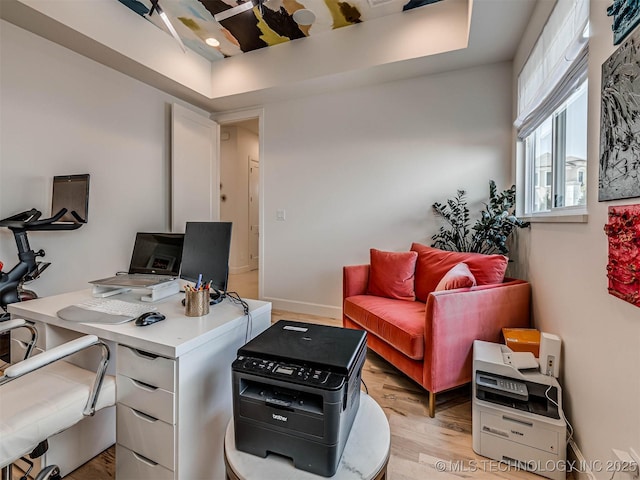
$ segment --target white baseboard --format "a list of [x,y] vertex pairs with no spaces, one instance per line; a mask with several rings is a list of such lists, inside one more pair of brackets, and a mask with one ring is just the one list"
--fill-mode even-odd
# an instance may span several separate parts
[[591,470],[588,463],[576,443],[572,439],[569,442],[569,447],[567,451],[567,456],[568,466],[573,466],[572,474],[575,480],[598,480]]
[[342,318],[342,308],[340,307],[302,302],[270,297],[265,297],[261,299],[272,303],[272,309],[289,311],[295,313],[314,315],[337,319]]

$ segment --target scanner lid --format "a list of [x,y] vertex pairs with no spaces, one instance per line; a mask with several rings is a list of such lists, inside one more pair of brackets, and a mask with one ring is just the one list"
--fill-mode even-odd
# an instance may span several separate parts
[[290,363],[314,365],[322,369],[348,374],[353,369],[366,346],[366,335],[365,331],[285,320],[280,320],[238,350],[238,355],[268,359],[275,359]]

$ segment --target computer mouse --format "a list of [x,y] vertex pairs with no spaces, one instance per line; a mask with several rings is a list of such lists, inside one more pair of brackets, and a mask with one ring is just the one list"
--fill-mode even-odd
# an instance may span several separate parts
[[155,323],[165,319],[165,315],[164,315],[159,312],[154,311],[150,311],[142,314],[135,320],[135,326],[147,326]]

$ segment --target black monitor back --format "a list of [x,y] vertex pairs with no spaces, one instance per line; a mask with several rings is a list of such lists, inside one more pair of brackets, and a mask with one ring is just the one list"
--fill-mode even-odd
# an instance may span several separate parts
[[52,216],[65,207],[69,211],[58,221],[65,222],[79,222],[71,213],[73,211],[86,223],[88,219],[89,183],[90,174],[80,174],[78,175],[62,175],[53,177],[52,204]]
[[186,222],[185,235],[182,259],[181,278],[191,281],[197,281],[201,273],[203,283],[211,282],[211,287],[221,292],[226,292],[227,286],[232,223],[228,222]]

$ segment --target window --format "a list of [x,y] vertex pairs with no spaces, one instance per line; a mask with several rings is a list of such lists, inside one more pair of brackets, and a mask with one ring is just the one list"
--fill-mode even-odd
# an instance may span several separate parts
[[571,207],[586,207],[587,93],[587,82],[585,81],[560,107],[542,121],[539,126],[523,140],[525,147],[525,203],[524,214],[528,215],[554,211]]
[[522,215],[546,217],[576,213],[586,213],[587,151],[587,78],[589,1],[585,0],[558,0],[553,10],[518,78],[518,117],[515,123],[518,133],[518,140],[524,148],[519,162],[518,189],[521,193],[517,212]]

